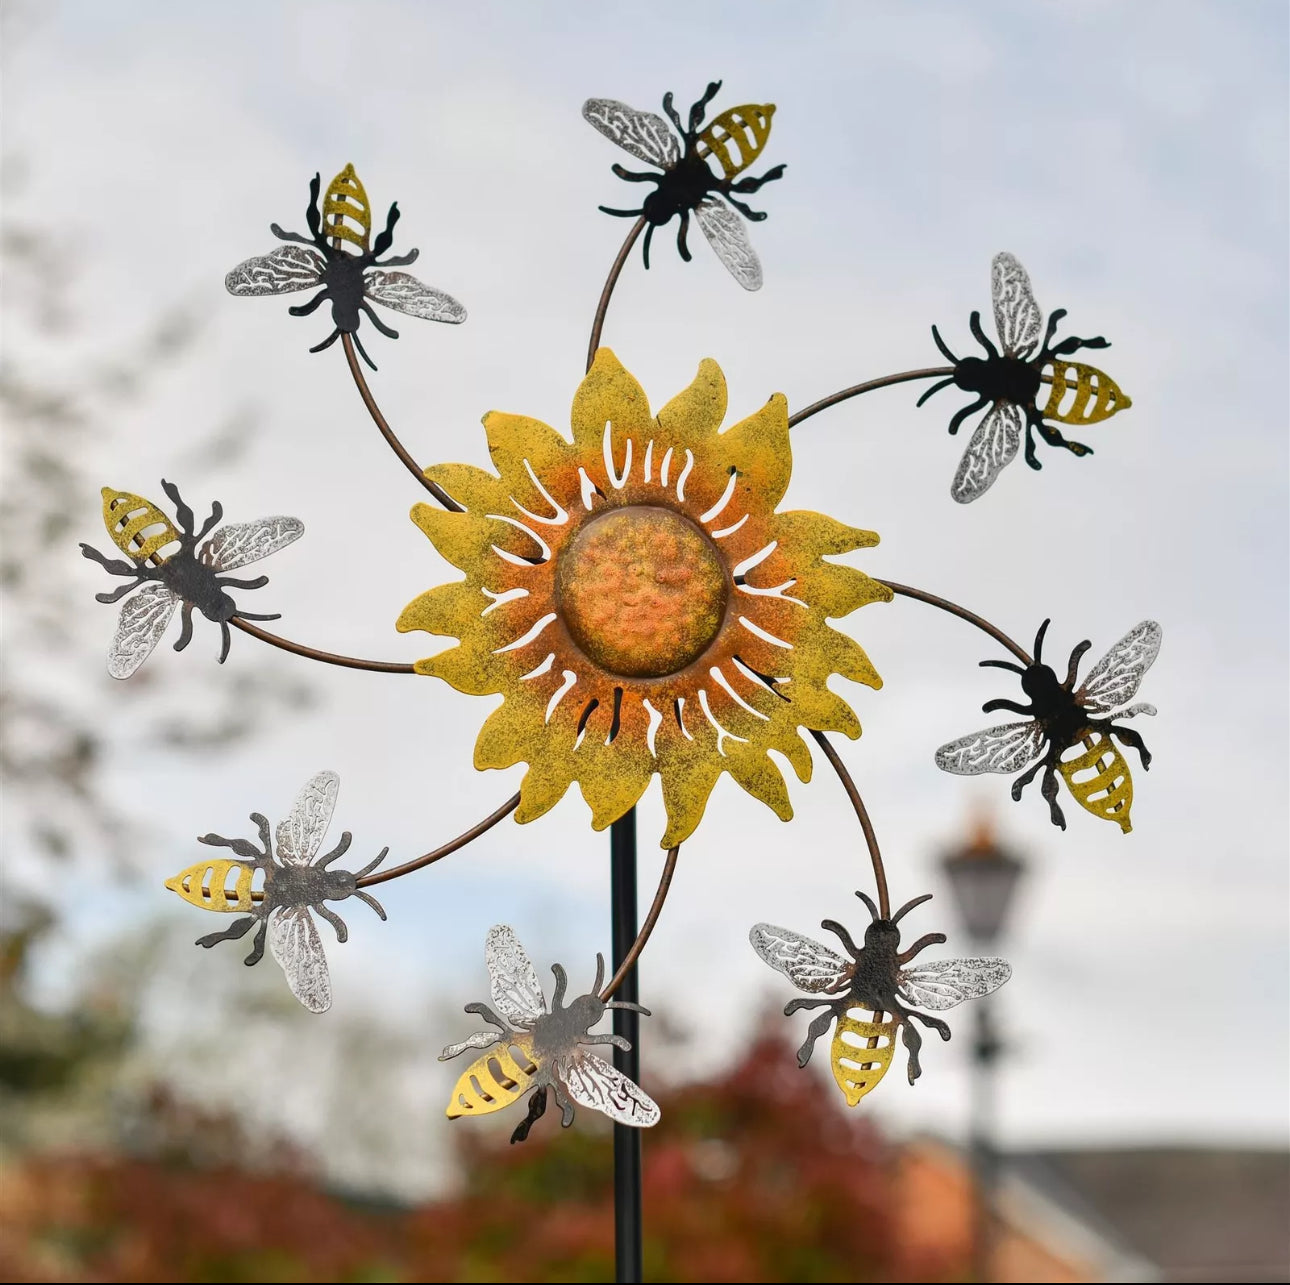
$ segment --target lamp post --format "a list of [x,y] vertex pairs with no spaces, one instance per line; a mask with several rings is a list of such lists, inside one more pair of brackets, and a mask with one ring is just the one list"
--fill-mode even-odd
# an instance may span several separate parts
[[[994,1142],[995,1072],[1001,1047],[993,1015],[993,998],[984,998],[974,1004],[973,1064],[970,1127],[970,1156],[975,1192],[972,1247],[972,1279],[979,1282],[992,1280],[993,1207],[997,1170]],[[958,913],[974,947],[983,950],[993,946],[1000,936],[1025,863],[997,843],[991,824],[979,821],[967,843],[945,855],[941,865],[950,885]]]

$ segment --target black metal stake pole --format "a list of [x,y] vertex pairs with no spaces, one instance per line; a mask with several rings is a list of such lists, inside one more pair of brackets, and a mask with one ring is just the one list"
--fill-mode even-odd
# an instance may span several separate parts
[[994,1208],[997,1180],[997,1163],[994,1134],[994,1093],[997,1056],[1000,1051],[989,999],[981,999],[975,1006],[975,1025],[973,1055],[972,1118],[970,1152],[974,1179],[973,1228],[971,1247],[971,1279],[976,1282],[994,1281]]
[[[615,1123],[614,1140],[615,1280],[635,1284],[642,1281],[641,1130]],[[634,943],[637,933],[637,862],[635,814],[633,809],[611,826],[612,963],[615,972]],[[631,1010],[614,1009],[613,1030],[631,1043],[630,1053],[614,1048],[613,1063],[620,1072],[639,1084],[639,1015]],[[615,997],[624,1001],[639,1002],[638,971],[634,965],[627,973]]]

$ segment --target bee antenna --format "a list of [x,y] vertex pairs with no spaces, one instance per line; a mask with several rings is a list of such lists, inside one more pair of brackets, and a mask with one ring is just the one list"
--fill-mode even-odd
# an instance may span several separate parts
[[1043,642],[1047,631],[1051,622],[1051,617],[1043,621],[1036,635],[1034,646],[1034,660],[1036,664],[1041,663],[1041,658]]
[[356,878],[361,879],[365,877],[376,869],[388,854],[389,849],[388,845],[379,852],[375,858],[356,873]]
[[993,659],[979,662],[979,667],[993,667],[1007,670],[1023,676],[1026,672],[1024,668],[1013,662]]
[[929,893],[918,897],[908,902],[893,916],[891,921],[893,924],[897,922],[907,913],[921,904],[931,899],[933,895]]
[[607,1009],[621,1009],[638,1013],[647,1016],[652,1016],[651,1010],[635,1002],[616,1000],[604,1001],[604,1007]]
[[605,961],[602,953],[597,952],[597,967],[595,979],[592,989],[592,993],[598,995],[604,979]]
[[865,904],[869,911],[874,922],[879,920],[879,913],[878,908],[871,898],[862,891],[856,890],[855,895]]
[[353,894],[372,908],[382,921],[386,920],[387,916],[380,902],[370,895],[360,889]]
[[940,335],[935,324],[931,328],[934,340],[938,348],[944,356],[956,366],[959,364],[959,360],[947,346]]

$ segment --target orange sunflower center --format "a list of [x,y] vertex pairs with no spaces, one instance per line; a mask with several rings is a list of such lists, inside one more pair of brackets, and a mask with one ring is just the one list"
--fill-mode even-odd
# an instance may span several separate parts
[[573,639],[590,659],[613,674],[629,677],[660,677],[678,672],[698,658],[718,634],[726,611],[728,588],[724,567],[708,537],[687,518],[669,509],[644,505],[620,507],[591,520],[576,534],[561,555],[557,575],[557,591],[561,615]]

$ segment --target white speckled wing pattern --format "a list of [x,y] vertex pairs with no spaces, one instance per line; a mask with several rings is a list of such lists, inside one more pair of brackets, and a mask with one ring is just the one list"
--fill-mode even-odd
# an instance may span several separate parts
[[273,911],[269,923],[268,939],[271,953],[283,970],[293,995],[312,1013],[322,1013],[330,1007],[332,999],[328,966],[316,925],[308,909],[302,907],[280,907]]
[[992,263],[992,299],[996,327],[1005,355],[1026,358],[1038,342],[1042,326],[1043,314],[1033,294],[1029,277],[1025,269],[1012,254],[1004,252],[996,255]]
[[[1089,672],[1076,695],[1091,713],[1109,713],[1132,699],[1136,693],[1146,672],[1157,658],[1162,640],[1162,628],[1156,621],[1146,620],[1139,623],[1114,645]],[[1135,707],[1134,713],[1155,712],[1153,707]]]
[[989,772],[1008,773],[1019,771],[1039,756],[1043,750],[1046,738],[1038,722],[1033,719],[984,729],[942,745],[935,753],[936,765],[943,771],[961,775],[976,775]]
[[695,206],[695,216],[710,245],[728,271],[743,288],[750,291],[759,290],[763,283],[762,267],[749,239],[744,219],[720,197],[708,194]]
[[981,497],[993,484],[999,474],[1016,456],[1020,447],[1023,421],[1021,409],[1012,402],[996,402],[977,426],[960,461],[951,486],[951,496],[958,503],[967,504]]
[[833,951],[813,940],[790,930],[766,923],[759,923],[750,930],[749,938],[754,950],[764,962],[787,977],[801,990],[811,993],[831,992],[844,987],[849,980],[853,965]]
[[595,1055],[580,1050],[559,1059],[559,1075],[566,1085],[571,1098],[579,1104],[599,1111],[618,1123],[639,1128],[653,1126],[660,1117],[660,1110],[654,1101],[633,1081]]
[[512,929],[505,925],[495,925],[487,934],[485,945],[485,960],[490,979],[491,997],[499,1015],[517,1030],[528,1030],[547,1010],[547,1003],[537,979],[534,967]]
[[655,114],[637,110],[617,100],[587,99],[582,108],[583,117],[601,133],[622,148],[639,159],[666,170],[672,168],[680,159],[680,150],[675,136],[666,121]]
[[277,856],[285,865],[308,866],[316,854],[332,818],[339,790],[339,777],[335,772],[324,771],[315,775],[299,792],[288,818],[278,823],[276,830]]
[[268,296],[304,290],[319,285],[327,263],[318,251],[310,247],[297,244],[288,244],[279,247],[270,253],[245,260],[227,274],[225,281],[227,291],[236,296]]
[[460,324],[466,320],[467,313],[463,305],[450,295],[427,285],[408,273],[373,269],[364,273],[364,292],[367,297],[384,306],[414,317],[451,324]]
[[203,560],[218,571],[230,571],[263,559],[292,543],[304,534],[304,525],[298,518],[285,516],[274,516],[246,523],[230,524],[217,530],[206,543],[202,551]]
[[164,633],[180,600],[166,585],[154,582],[144,585],[124,602],[119,616],[117,629],[109,647],[108,660],[108,674],[117,679],[125,679],[131,676],[149,656]]
[[932,961],[903,969],[900,974],[899,993],[913,1006],[934,1012],[947,1010],[968,999],[980,998],[995,991],[1011,977],[1011,966],[1000,957],[966,958]]

